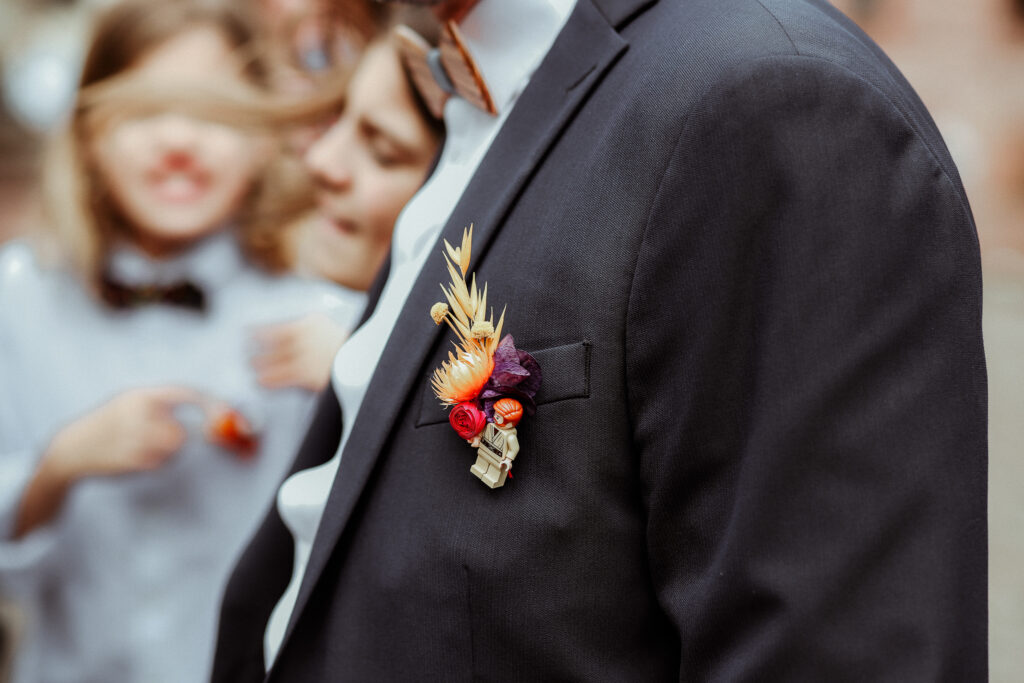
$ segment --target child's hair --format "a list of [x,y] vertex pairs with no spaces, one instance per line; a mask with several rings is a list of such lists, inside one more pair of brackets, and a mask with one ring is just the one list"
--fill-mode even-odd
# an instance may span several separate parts
[[[264,128],[273,121],[274,110],[264,98],[266,70],[247,18],[230,8],[185,0],[162,0],[158,2],[131,0],[115,5],[99,17],[84,64],[79,92],[68,127],[52,141],[43,169],[43,185],[49,228],[54,231],[60,256],[93,290],[103,273],[110,248],[117,238],[126,234],[126,226],[105,185],[103,177],[93,169],[88,147],[91,136],[99,123],[166,109],[181,110],[236,126]],[[148,52],[187,30],[206,26],[216,28],[244,65],[243,75],[254,88],[236,92],[167,91],[156,84],[137,84],[120,77],[139,62]],[[247,245],[246,234],[252,231],[262,236],[249,254],[253,261],[270,270],[283,268],[276,245],[265,243],[271,233],[263,226],[268,223],[280,225],[298,216],[310,206],[309,188],[302,182],[284,182],[276,161],[269,162],[246,199],[237,224],[243,246]]]
[[[366,2],[337,3],[337,20],[356,19],[355,27],[371,28],[376,32],[365,36],[364,53],[376,44],[385,44],[397,50],[392,30],[399,23],[406,24],[433,44],[438,40],[440,27],[430,13],[415,9],[404,9],[388,13],[366,10],[370,14],[360,15],[359,10],[368,6]],[[361,59],[347,72],[334,75],[321,83],[317,95],[302,102],[272,107],[274,122],[285,126],[312,119],[326,125],[323,115],[335,116],[344,107],[346,87],[351,76],[359,67]],[[294,267],[298,255],[288,252],[288,241],[281,238],[286,224],[262,221],[246,232],[243,241],[251,258],[275,268]],[[403,68],[405,83],[417,112],[437,140],[442,140],[445,133],[443,120],[435,117]],[[280,178],[278,182],[307,183],[304,187],[310,188],[310,180],[304,168],[291,168],[287,178]],[[297,222],[287,227],[300,227]],[[307,206],[312,207],[312,195]]]

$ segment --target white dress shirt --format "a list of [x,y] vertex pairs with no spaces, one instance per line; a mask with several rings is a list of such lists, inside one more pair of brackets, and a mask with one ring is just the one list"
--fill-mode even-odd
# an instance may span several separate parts
[[380,357],[412,287],[428,256],[441,257],[431,250],[455,206],[529,79],[558,36],[576,0],[481,0],[460,23],[460,29],[498,109],[498,117],[488,115],[457,96],[446,102],[444,114],[447,135],[438,165],[431,177],[405,208],[396,222],[393,238],[391,266],[388,279],[373,315],[348,341],[336,357],[333,370],[333,384],[342,408],[343,430],[341,442],[333,458],[321,466],[294,474],[282,485],[277,500],[279,514],[295,539],[293,578],[270,617],[263,642],[267,668],[274,661],[292,613],[317,530],[353,424]]
[[[208,305],[205,313],[155,303],[124,312],[100,305],[66,272],[41,266],[27,244],[11,243],[0,249],[0,524],[0,591],[25,609],[25,632],[17,650],[17,680],[86,683],[178,683],[208,680],[221,590],[238,555],[265,513],[306,429],[316,397],[299,389],[268,391],[258,385],[250,364],[252,328],[320,311],[351,327],[364,306],[364,296],[322,282],[264,275],[245,262],[231,236],[221,233],[181,256],[157,262],[132,249],[120,249],[112,256],[111,273],[126,284],[161,283],[187,276],[205,289]],[[16,542],[9,535],[19,499],[49,439],[61,427],[129,388],[164,385],[186,386],[227,402],[262,425],[260,449],[251,459],[242,459],[202,438],[202,410],[192,405],[176,410],[189,432],[185,447],[163,467],[150,473],[84,480],[73,487],[56,521]]]

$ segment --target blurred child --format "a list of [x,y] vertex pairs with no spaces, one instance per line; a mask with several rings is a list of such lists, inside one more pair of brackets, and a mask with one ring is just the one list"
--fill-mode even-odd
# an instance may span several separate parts
[[372,0],[243,0],[233,0],[256,15],[267,39],[271,69],[270,82],[276,91],[304,93],[317,89],[323,77],[338,71],[350,72],[367,46],[382,30],[388,14],[387,6]]
[[[388,254],[394,225],[403,207],[424,182],[438,149],[443,130],[440,120],[432,116],[412,87],[391,39],[380,39],[368,48],[349,82],[342,111],[331,127],[310,147],[304,158],[315,183],[318,209],[298,230],[296,260],[301,268],[355,291],[368,291]],[[348,333],[323,315],[314,315],[298,321],[269,327],[258,333],[264,352],[255,361],[263,385],[270,387],[296,386],[317,389],[327,385],[333,357]]]
[[172,0],[117,5],[100,20],[84,69],[77,107],[61,154],[53,158],[48,169],[54,238],[9,244],[0,251],[0,507],[6,540],[0,544],[0,579],[4,593],[17,597],[25,611],[25,636],[15,671],[21,681],[178,682],[207,679],[221,588],[239,550],[261,518],[296,451],[312,406],[312,394],[297,389],[269,391],[260,387],[250,365],[252,328],[321,311],[340,329],[350,328],[363,306],[363,296],[333,286],[261,272],[237,241],[265,219],[287,220],[288,197],[275,197],[271,174],[276,147],[253,112],[264,82],[260,61],[245,51],[251,37],[243,21],[228,11]]

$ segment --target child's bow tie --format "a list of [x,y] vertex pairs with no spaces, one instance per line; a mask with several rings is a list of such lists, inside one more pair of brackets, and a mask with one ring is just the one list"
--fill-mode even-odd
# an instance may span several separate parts
[[177,282],[166,285],[127,285],[106,276],[101,279],[100,295],[107,304],[116,309],[128,309],[155,303],[177,306],[200,312],[205,311],[206,299],[204,291],[190,281]]

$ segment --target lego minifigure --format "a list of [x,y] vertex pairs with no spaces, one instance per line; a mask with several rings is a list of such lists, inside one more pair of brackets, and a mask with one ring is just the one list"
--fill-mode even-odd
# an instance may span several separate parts
[[514,460],[519,450],[519,446],[516,433],[516,427],[523,414],[523,408],[519,401],[504,397],[494,404],[494,422],[487,424],[482,433],[472,440],[471,444],[478,448],[476,461],[470,471],[492,489],[503,485]]

